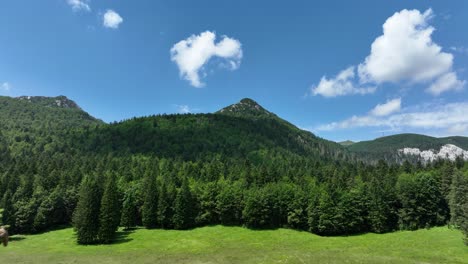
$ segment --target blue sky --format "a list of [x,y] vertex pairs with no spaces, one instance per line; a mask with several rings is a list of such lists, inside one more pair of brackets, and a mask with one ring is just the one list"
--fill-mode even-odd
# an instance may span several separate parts
[[32,95],[66,95],[91,114],[108,122],[152,114],[186,112],[212,112],[246,97],[254,99],[266,108],[298,126],[330,140],[364,140],[397,133],[412,132],[437,136],[468,135],[468,67],[468,1],[268,1],[195,1],[172,1],[49,0],[45,1],[5,0],[0,5],[0,94],[9,96]]

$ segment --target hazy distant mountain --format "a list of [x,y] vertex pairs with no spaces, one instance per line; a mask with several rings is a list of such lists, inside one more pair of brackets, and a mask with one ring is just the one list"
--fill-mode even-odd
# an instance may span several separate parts
[[340,145],[345,146],[349,146],[353,144],[355,144],[355,142],[350,140],[348,140],[344,141],[338,142]]
[[400,162],[405,159],[418,160],[425,162],[429,162],[439,159],[446,159],[455,160],[457,156],[468,160],[468,137],[464,137],[458,136],[439,138],[416,134],[401,134],[378,138],[374,140],[358,142],[347,147],[352,152],[360,156],[375,159],[382,159],[393,162]]

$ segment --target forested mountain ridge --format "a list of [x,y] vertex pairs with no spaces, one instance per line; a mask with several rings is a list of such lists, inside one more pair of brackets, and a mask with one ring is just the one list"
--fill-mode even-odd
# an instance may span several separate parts
[[292,153],[311,160],[348,160],[352,158],[343,147],[336,143],[319,138],[307,131],[301,130],[270,112],[266,110],[251,99],[243,99],[240,103],[222,109],[214,114],[185,114],[159,115],[135,118],[99,127],[84,136],[80,134],[75,141],[85,142],[85,150],[97,152],[131,153],[150,154],[163,157],[174,158],[178,157],[187,160],[211,158],[220,155],[226,158],[247,158],[258,161],[268,152]]
[[81,109],[74,101],[67,98],[66,96],[61,95],[56,97],[34,96],[21,96],[13,99],[19,100],[20,101],[24,101],[33,104],[41,106],[56,108],[72,108],[76,109],[81,110]]
[[64,96],[53,97],[33,96],[23,96],[15,98],[0,96],[0,141],[9,146],[10,153],[14,156],[41,153],[45,151],[55,152],[60,144],[71,132],[86,127],[91,127],[104,124],[103,122],[93,117],[84,111],[73,101]]
[[250,157],[261,156],[262,152],[274,150],[284,152],[291,152],[304,157],[309,156],[314,159],[351,159],[347,151],[338,144],[316,137],[310,132],[301,130],[267,110],[251,99],[244,99],[213,114],[161,115],[142,117],[106,124],[85,112],[73,101],[64,96],[53,97],[31,96],[23,96],[15,98],[0,97],[0,137],[8,146],[13,156],[28,153],[37,153],[46,150],[53,152],[68,152],[63,148],[70,148],[81,151],[105,154],[111,152],[115,154],[141,153],[174,158],[191,159],[206,158],[218,155]]
[[357,142],[346,147],[347,149],[361,157],[372,159],[383,159],[389,162],[395,162],[400,163],[406,160],[428,162],[438,158],[444,159],[448,158],[453,160],[457,156],[468,158],[462,150],[468,150],[468,137],[456,136],[439,138],[417,134],[399,134],[378,138],[374,140]]
[[[380,159],[393,163],[401,163],[405,160],[416,162],[427,158],[419,152],[415,154],[416,149],[423,151],[432,150],[437,151],[448,143],[468,151],[468,137],[455,137],[437,138],[414,134],[403,134],[379,138],[371,141],[337,143],[320,138],[309,132],[300,129],[266,109],[252,99],[245,98],[212,114],[162,115],[135,118],[118,122],[107,124],[91,116],[80,108],[75,102],[64,96],[51,97],[35,96],[22,96],[16,98],[0,97],[0,144],[14,156],[23,153],[37,153],[45,151],[55,152],[59,149],[70,148],[80,151],[107,153],[140,153],[187,159],[210,157],[214,155],[260,156],[262,151],[271,150],[294,153],[301,156],[313,159],[344,160],[358,160],[373,163]],[[434,153],[429,161],[439,158],[447,158],[443,155]]]

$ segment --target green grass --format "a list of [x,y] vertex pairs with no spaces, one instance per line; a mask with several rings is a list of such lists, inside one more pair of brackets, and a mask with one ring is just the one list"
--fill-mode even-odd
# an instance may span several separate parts
[[461,232],[443,227],[411,232],[398,232],[386,234],[368,234],[345,237],[320,237],[309,233],[285,229],[258,231],[237,227],[213,226],[186,231],[160,230],[147,230],[141,229],[128,233],[120,232],[118,242],[112,245],[80,246],[76,244],[73,230],[69,228],[37,235],[14,237],[7,248],[0,247],[0,258],[2,263],[199,263],[468,263],[468,247],[463,245]]

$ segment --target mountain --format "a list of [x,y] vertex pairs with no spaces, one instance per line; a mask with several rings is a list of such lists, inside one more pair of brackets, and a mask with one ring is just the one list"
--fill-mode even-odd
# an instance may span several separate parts
[[73,101],[69,99],[65,96],[50,97],[40,96],[22,96],[15,98],[15,99],[20,101],[27,102],[33,105],[40,106],[55,108],[63,108],[76,109],[81,110],[81,108]]
[[52,152],[57,149],[57,145],[65,140],[67,134],[71,131],[79,130],[80,128],[104,124],[103,122],[93,117],[84,111],[73,101],[64,96],[53,97],[33,96],[22,96],[15,98],[0,96],[0,141],[4,141],[9,146],[9,150],[13,156],[38,153],[46,151]]
[[149,154],[163,157],[189,159],[209,158],[219,155],[232,158],[245,157],[259,161],[267,153],[276,152],[287,156],[291,154],[315,160],[360,160],[372,163],[380,159],[395,163],[400,163],[405,160],[429,162],[440,158],[453,160],[459,156],[468,159],[468,137],[452,137],[438,138],[415,134],[403,134],[384,137],[369,141],[356,142],[346,141],[338,143],[322,139],[307,131],[302,130],[271,112],[252,99],[245,98],[212,114],[162,115],[135,118],[111,124],[106,124],[88,114],[73,101],[64,96],[51,97],[37,96],[22,96],[17,98],[0,97],[0,149],[7,149],[9,154],[13,156],[46,152],[51,153],[75,151],[80,152],[125,155],[129,153],[138,154]]
[[347,141],[338,142],[340,145],[345,146],[349,146],[353,144],[355,144],[355,142],[350,140],[345,140]]
[[178,157],[184,159],[205,159],[220,155],[229,158],[249,157],[253,160],[261,160],[265,153],[271,153],[276,152],[285,155],[297,155],[317,160],[322,159],[347,159],[351,158],[343,147],[336,143],[319,138],[307,131],[303,131],[286,121],[273,114],[251,99],[243,99],[237,103],[222,109],[213,114],[160,115],[136,118],[100,127],[85,138],[78,138],[73,141],[89,143],[84,147],[88,151],[107,152],[111,150],[115,153],[131,153],[150,154],[163,157],[172,158]]
[[416,134],[399,134],[378,138],[374,140],[358,142],[354,144],[347,146],[347,149],[361,157],[365,157],[369,159],[383,159],[392,162],[400,162],[407,159],[425,162],[435,161],[437,158],[455,160],[459,156],[468,159],[468,137],[455,136],[439,138]]
[[270,112],[264,108],[255,101],[249,98],[244,98],[239,102],[226,107],[216,112],[216,113],[242,117],[257,118],[271,118],[280,119],[276,115]]

